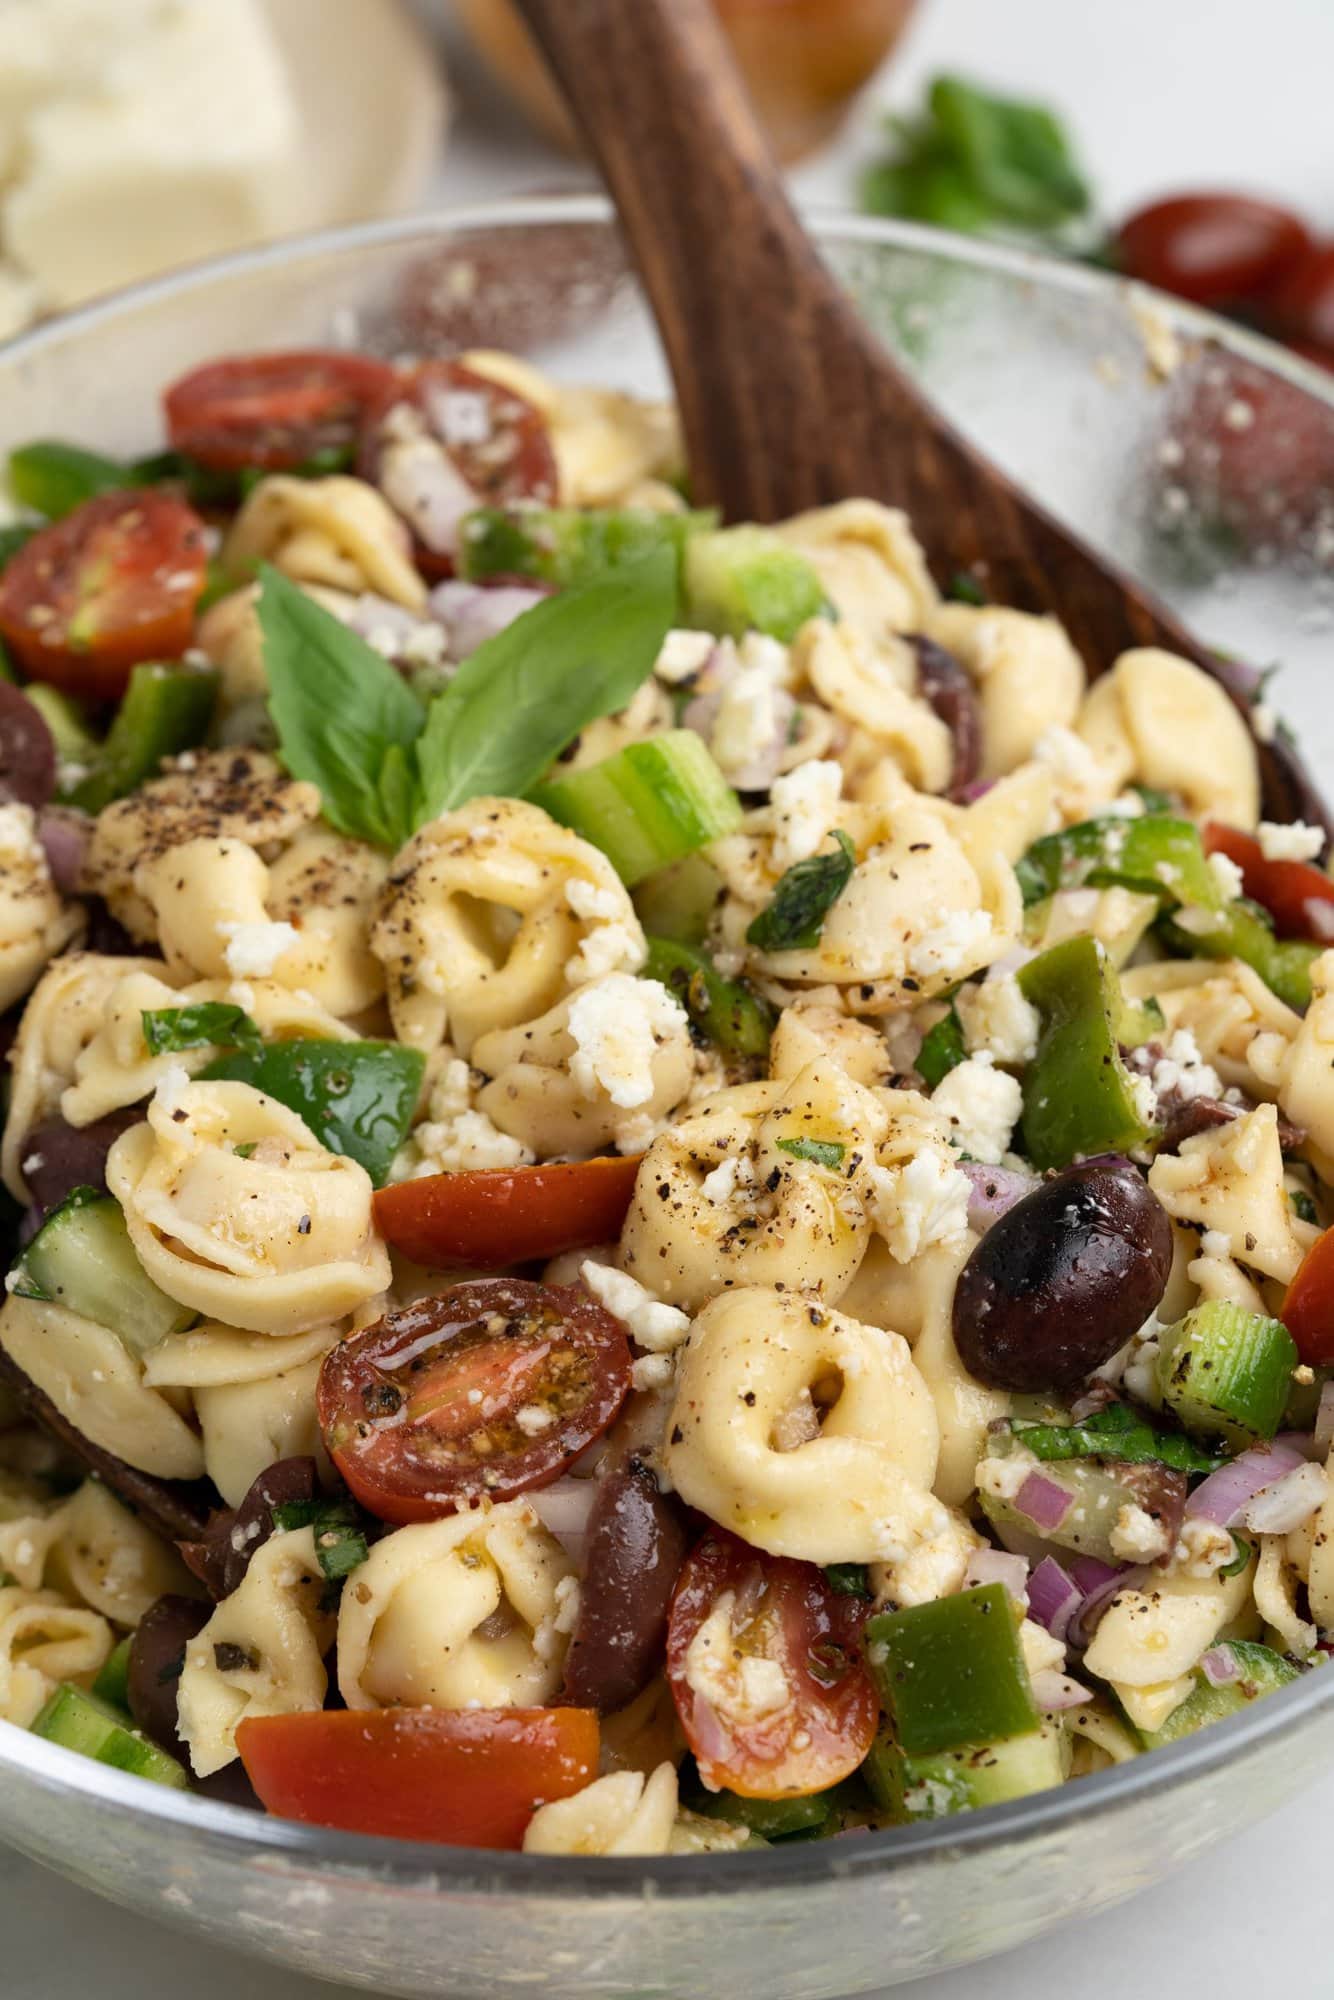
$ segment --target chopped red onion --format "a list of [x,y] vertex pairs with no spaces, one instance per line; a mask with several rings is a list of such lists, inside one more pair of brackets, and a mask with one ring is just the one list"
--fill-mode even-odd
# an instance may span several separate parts
[[1259,1534],[1286,1534],[1303,1524],[1328,1496],[1328,1485],[1323,1467],[1304,1461],[1295,1469],[1265,1488],[1244,1509],[1243,1518],[1247,1527]]
[[87,815],[74,808],[49,805],[42,808],[37,817],[36,830],[55,886],[62,894],[71,895],[78,891],[84,857],[92,829],[92,821]]
[[1328,943],[1334,940],[1334,905],[1326,899],[1311,897],[1304,900],[1302,907],[1311,935],[1320,942]]
[[1214,1687],[1228,1685],[1240,1677],[1240,1667],[1236,1655],[1231,1646],[1224,1644],[1212,1648],[1203,1655],[1200,1661],[1200,1668],[1209,1684]]
[[1323,1385],[1314,1428],[1313,1442],[1320,1459],[1326,1459],[1334,1447],[1334,1381],[1328,1381]]
[[1006,1168],[987,1166],[977,1161],[960,1161],[960,1169],[972,1185],[968,1208],[969,1227],[983,1234],[1003,1215],[1040,1184],[1035,1177]]
[[1078,1555],[1070,1559],[1067,1566],[1073,1580],[1084,1595],[1088,1596],[1125,1573],[1123,1566],[1105,1562],[1095,1557]]
[[1208,1476],[1186,1501],[1186,1518],[1202,1518],[1228,1530],[1239,1521],[1257,1495],[1305,1463],[1304,1454],[1283,1440],[1275,1439],[1272,1443],[1253,1447]]
[[962,1588],[966,1589],[1000,1582],[1020,1605],[1028,1605],[1028,1562],[1024,1556],[986,1547],[974,1551],[963,1576]]
[[508,628],[516,619],[545,600],[548,593],[542,587],[513,584],[483,586],[451,579],[433,589],[428,600],[431,611],[445,626],[449,635],[451,656],[459,661],[467,658],[484,643]]
[[577,1479],[567,1475],[555,1481],[548,1487],[530,1492],[527,1496],[543,1524],[562,1544],[570,1555],[577,1560],[581,1557],[586,1539],[588,1519],[597,1490],[597,1482],[592,1479]]
[[1073,1495],[1065,1488],[1036,1471],[1026,1477],[1015,1498],[1015,1505],[1018,1511],[1046,1534],[1060,1527],[1073,1504]]
[[1028,1602],[1030,1615],[1056,1638],[1065,1639],[1072,1618],[1083,1601],[1084,1592],[1054,1557],[1045,1557],[1034,1570],[1028,1582]]
[[[1138,1589],[1153,1573],[1145,1565],[1110,1571],[1101,1582],[1088,1589],[1081,1605],[1071,1621],[1067,1634],[1069,1643],[1077,1649],[1087,1648],[1104,1614],[1121,1591]],[[1091,1569],[1108,1571],[1109,1566],[1097,1562],[1093,1559],[1080,1559],[1089,1563]]]
[[957,802],[966,806],[975,802],[987,793],[996,781],[992,780],[975,780],[958,789]]
[[1054,1669],[1044,1669],[1032,1676],[1032,1690],[1035,1703],[1040,1710],[1050,1712],[1067,1710],[1081,1706],[1091,1699],[1090,1691],[1077,1681]]

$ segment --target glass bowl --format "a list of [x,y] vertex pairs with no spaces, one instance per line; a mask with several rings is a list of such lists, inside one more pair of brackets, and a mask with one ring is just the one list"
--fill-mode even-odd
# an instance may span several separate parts
[[[1051,1793],[927,1825],[763,1852],[663,1860],[545,1858],[424,1847],[309,1829],[149,1786],[0,1723],[0,1838],[125,1906],[299,1970],[394,1995],[688,1996],[737,1990],[796,2000],[865,1992],[994,1953],[1129,1895],[1280,1804],[1334,1756],[1334,1671],[1315,1673],[1195,1738]],[[1322,679],[1334,578],[1334,382],[1243,332],[1095,274],[906,227],[832,216],[813,221],[822,248],[951,418],[1093,543],[1155,583],[1205,638],[1259,664],[1285,663],[1278,697],[1320,769],[1334,770],[1334,711]],[[479,344],[514,347],[570,379],[665,391],[662,357],[603,203],[581,198],[518,204],[351,229],[273,246],[145,285],[28,334],[0,352],[0,447],[48,434],[119,452],[157,444],[159,387],[189,365],[238,349],[346,342],[388,352]]]

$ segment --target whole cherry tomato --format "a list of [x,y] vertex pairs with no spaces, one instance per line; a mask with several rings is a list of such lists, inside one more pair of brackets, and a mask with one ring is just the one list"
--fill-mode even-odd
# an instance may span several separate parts
[[379,1190],[374,1197],[376,1225],[388,1242],[428,1269],[457,1263],[490,1268],[552,1257],[564,1251],[608,1242],[619,1236],[631,1198],[641,1156],[503,1169],[486,1169],[434,1175],[397,1183]]
[[1304,256],[1289,267],[1267,301],[1269,318],[1277,331],[1291,341],[1319,351],[1327,360],[1334,347],[1334,241],[1310,246]]
[[499,1277],[469,1281],[395,1312],[336,1346],[324,1361],[317,1390],[318,1415],[327,1449],[354,1495],[377,1517],[397,1524],[438,1518],[480,1497],[502,1500],[549,1483],[610,1426],[630,1389],[630,1355],[623,1326],[581,1290]]
[[206,578],[205,524],[183,500],[159,490],[101,492],[33,536],[0,572],[0,634],[29,676],[84,698],[110,701],[120,696],[136,663],[179,657],[191,642],[196,605]]
[[768,1554],[715,1527],[687,1558],[673,1597],[667,1639],[668,1677],[681,1725],[706,1785],[750,1797],[773,1799],[823,1791],[856,1770],[869,1750],[879,1718],[879,1706],[863,1660],[860,1635],[869,1606],[857,1599],[836,1593],[817,1566]]
[[1238,194],[1204,193],[1171,197],[1140,209],[1122,224],[1117,236],[1122,268],[1130,276],[1196,303],[1211,306],[1261,300],[1311,250],[1311,237],[1300,217],[1275,204]]
[[197,368],[170,386],[163,397],[171,445],[201,464],[220,471],[254,467],[277,471],[305,464],[321,454],[349,450],[355,442],[364,408],[395,379],[389,363],[367,356],[320,351],[295,351],[232,357]]
[[486,1849],[519,1849],[529,1821],[539,1804],[576,1794],[597,1775],[599,1724],[593,1712],[577,1708],[464,1710],[386,1708],[372,1711],[309,1712],[248,1718],[237,1728],[237,1746],[254,1790],[270,1814],[355,1832]]

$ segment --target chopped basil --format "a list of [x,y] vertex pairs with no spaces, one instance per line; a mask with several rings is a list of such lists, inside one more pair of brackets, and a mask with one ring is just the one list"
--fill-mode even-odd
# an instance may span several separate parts
[[262,1052],[263,1040],[258,1024],[240,1006],[219,1002],[204,1002],[184,1007],[143,1011],[141,1015],[145,1043],[151,1055],[202,1047],[238,1048],[252,1054]]
[[824,1575],[830,1587],[836,1594],[850,1596],[869,1601],[873,1596],[866,1567],[856,1562],[824,1565]]
[[1289,1192],[1290,1205],[1297,1217],[1305,1223],[1316,1224],[1319,1218],[1314,1201],[1306,1191],[1298,1189]]
[[1081,1457],[1094,1457],[1133,1463],[1158,1463],[1186,1473],[1207,1473],[1216,1470],[1222,1459],[1204,1452],[1183,1435],[1156,1431],[1125,1404],[1114,1404],[1074,1425],[1060,1426],[1015,1420],[1010,1424],[1014,1437],[1039,1460],[1048,1462]]
[[838,1168],[842,1163],[847,1149],[842,1143],[799,1137],[798,1138],[776,1141],[777,1146],[795,1158],[828,1168]]
[[949,601],[963,603],[980,608],[985,607],[989,601],[979,581],[967,571],[956,571],[950,580],[945,593]]
[[339,1582],[368,1559],[368,1548],[365,1527],[355,1505],[349,1500],[312,1499],[281,1504],[271,1509],[275,1529],[284,1532],[308,1526],[312,1528],[317,1558],[323,1575],[330,1582]]
[[966,1055],[962,1027],[953,1006],[926,1034],[914,1066],[930,1089],[934,1089],[944,1076],[964,1061]]
[[811,949],[818,946],[827,914],[852,879],[856,863],[853,841],[842,828],[832,831],[838,852],[816,855],[795,864],[780,878],[770,905],[753,920],[746,934],[748,942],[767,952]]

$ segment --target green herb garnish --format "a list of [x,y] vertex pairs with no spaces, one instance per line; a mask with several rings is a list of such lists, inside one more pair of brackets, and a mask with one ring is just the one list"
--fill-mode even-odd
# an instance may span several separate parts
[[1241,1573],[1247,1566],[1255,1553],[1253,1544],[1230,1530],[1234,1549],[1234,1558],[1230,1563],[1218,1571],[1220,1578],[1230,1578]]
[[811,949],[818,946],[827,914],[852,879],[856,864],[854,844],[844,829],[833,830],[838,852],[816,855],[795,864],[780,878],[770,905],[753,920],[746,933],[748,942],[767,952]]
[[364,1523],[352,1501],[313,1499],[280,1504],[271,1510],[275,1529],[284,1532],[311,1526],[321,1572],[330,1583],[340,1581],[367,1559],[368,1547]]
[[830,1587],[836,1594],[850,1596],[869,1601],[873,1595],[866,1566],[858,1563],[839,1563],[824,1566],[824,1575]]
[[967,1059],[962,1028],[956,1010],[952,1007],[925,1035],[914,1066],[929,1088],[933,1090],[944,1076]]
[[1061,1426],[1015,1420],[1010,1424],[1014,1436],[1038,1459],[1045,1462],[1084,1457],[1093,1457],[1132,1463],[1158,1463],[1186,1473],[1208,1473],[1216,1469],[1223,1460],[1200,1449],[1183,1435],[1156,1431],[1124,1404],[1114,1404],[1076,1424]]
[[799,1137],[776,1141],[777,1147],[799,1160],[806,1161],[826,1168],[835,1169],[841,1166],[847,1149],[843,1143]]
[[141,1015],[145,1045],[151,1055],[202,1047],[237,1048],[256,1055],[262,1051],[263,1039],[258,1024],[240,1007],[229,1003],[213,1002],[160,1010],[144,1010]]

